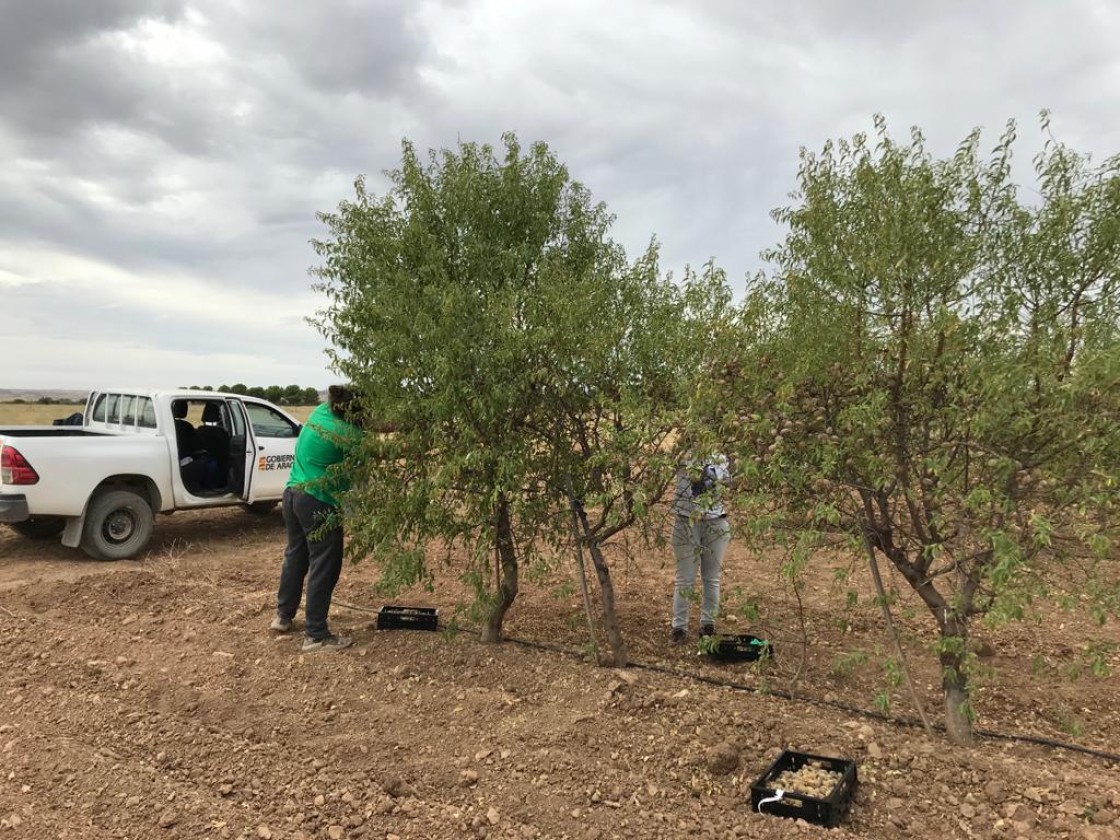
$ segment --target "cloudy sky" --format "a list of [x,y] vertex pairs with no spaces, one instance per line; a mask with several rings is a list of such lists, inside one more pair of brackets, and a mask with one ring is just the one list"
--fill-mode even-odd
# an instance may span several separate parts
[[871,127],[871,115],[881,111],[899,136],[918,123],[935,151],[949,152],[973,126],[985,127],[992,144],[1008,117],[1020,120],[1024,164],[1038,147],[1037,111],[1051,108],[1055,133],[1075,147],[1102,156],[1120,151],[1120,0],[492,0],[313,0],[0,0],[0,388],[86,388],[112,384],[329,384],[323,339],[302,320],[324,302],[310,289],[311,238],[324,233],[314,215],[348,197],[360,172],[380,192],[383,170],[397,166],[403,136],[423,148],[452,146],[458,139],[498,142],[503,131],[515,130],[523,141],[545,140],[618,219],[613,235],[634,255],[656,234],[666,270],[717,258],[739,287],[761,264],[757,253],[783,235],[767,215],[794,188],[798,149]]

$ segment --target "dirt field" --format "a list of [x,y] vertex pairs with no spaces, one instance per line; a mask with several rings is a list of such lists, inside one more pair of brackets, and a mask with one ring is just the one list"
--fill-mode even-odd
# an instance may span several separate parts
[[22,403],[0,402],[0,427],[8,425],[50,425],[54,419],[66,417],[75,412],[82,412],[85,407],[84,403],[78,404],[62,404],[42,405],[35,403]]
[[[755,601],[758,619],[723,623],[725,631],[755,630],[775,641],[776,661],[764,675],[744,664],[717,665],[666,643],[671,569],[665,557],[618,558],[616,572],[625,633],[641,666],[620,673],[572,655],[513,642],[484,647],[470,635],[374,630],[372,614],[335,606],[332,629],[354,635],[356,646],[340,654],[300,655],[297,639],[267,633],[283,541],[280,513],[257,518],[235,510],[160,517],[151,553],[142,561],[99,564],[53,542],[31,543],[0,527],[0,838],[547,838],[1026,837],[1115,838],[1120,835],[1120,765],[1067,750],[985,738],[970,753],[953,750],[943,738],[842,710],[837,703],[868,709],[885,683],[878,654],[887,644],[875,609],[865,598],[848,608],[825,561],[805,594],[809,651],[795,700],[718,685],[714,680],[785,692],[800,658],[796,612],[769,559],[753,556],[734,543],[724,567],[728,603]],[[984,663],[994,668],[976,695],[981,729],[1040,736],[1120,753],[1117,677],[1092,674],[1117,665],[1115,627],[1094,628],[1070,614],[1041,626],[1026,623],[987,633]],[[784,747],[857,761],[860,784],[850,818],[835,831],[751,812],[749,785]],[[578,595],[563,585],[571,570],[563,568],[540,586],[527,581],[506,626],[511,638],[577,650],[585,644]],[[940,718],[924,616],[908,617],[909,653],[928,709]],[[349,604],[378,608],[369,566],[347,566],[336,597]],[[437,606],[450,617],[457,592],[444,586],[400,598],[401,603]],[[892,714],[912,716],[909,699],[894,688]]]

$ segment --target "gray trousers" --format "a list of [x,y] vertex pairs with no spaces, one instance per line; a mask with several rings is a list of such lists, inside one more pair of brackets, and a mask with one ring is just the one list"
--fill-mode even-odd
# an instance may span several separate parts
[[730,540],[730,524],[726,518],[691,520],[686,516],[677,516],[672,533],[672,545],[676,562],[676,574],[673,599],[672,628],[687,629],[689,613],[689,600],[694,590],[697,569],[699,568],[702,584],[701,610],[700,619],[701,624],[714,624],[719,609],[720,583],[722,559]]
[[336,508],[298,490],[288,487],[283,494],[283,514],[288,540],[278,591],[277,612],[283,618],[291,620],[298,609],[306,578],[305,633],[307,637],[318,640],[329,636],[328,614],[334,588],[339,578],[343,562],[344,539],[341,524],[324,531],[321,527],[324,520],[337,512]]

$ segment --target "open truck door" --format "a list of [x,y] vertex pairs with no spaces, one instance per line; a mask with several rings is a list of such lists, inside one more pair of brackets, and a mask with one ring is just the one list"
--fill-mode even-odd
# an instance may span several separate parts
[[300,428],[299,424],[270,406],[260,403],[238,400],[233,404],[234,426],[234,439],[243,441],[244,458],[242,464],[243,477],[241,497],[249,504],[277,501],[282,498],[294,460],[294,451]]

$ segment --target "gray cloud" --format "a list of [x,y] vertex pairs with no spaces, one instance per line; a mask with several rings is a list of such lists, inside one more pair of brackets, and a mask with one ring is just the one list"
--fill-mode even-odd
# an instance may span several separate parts
[[26,84],[35,78],[37,71],[67,48],[85,41],[99,33],[115,31],[145,19],[178,19],[186,0],[101,0],[89,3],[75,3],[70,0],[0,0],[0,19],[5,22],[0,34],[0,64],[5,80]]
[[129,121],[139,116],[138,100],[144,87],[139,70],[109,42],[107,37],[147,20],[175,21],[181,15],[184,3],[179,0],[107,0],[103,2],[75,3],[64,0],[3,0],[0,4],[0,77],[0,106],[7,122],[36,137],[47,137],[71,131],[88,120]]
[[[232,364],[251,357],[262,371],[307,369],[323,344],[298,318],[314,305],[306,269],[316,261],[307,240],[323,233],[314,216],[350,196],[353,177],[364,172],[377,190],[382,170],[397,166],[402,135],[423,147],[453,146],[459,139],[499,142],[502,131],[516,130],[524,142],[542,138],[618,217],[616,236],[634,253],[658,235],[667,268],[716,257],[737,283],[761,265],[757,253],[781,237],[767,213],[795,187],[798,148],[870,128],[872,113],[883,112],[897,134],[921,124],[935,153],[948,153],[974,125],[984,126],[993,142],[1008,117],[1020,119],[1023,163],[1040,143],[1033,124],[1039,108],[1052,107],[1057,134],[1078,148],[1104,153],[1120,149],[1120,9],[1100,0],[900,3],[877,0],[737,2],[543,0],[513,4],[344,0],[277,6],[264,0],[0,1],[0,219],[0,285],[41,333],[58,341],[126,331],[146,348],[163,347],[184,364],[209,329],[208,347]],[[5,377],[73,377],[52,384],[86,387],[95,373],[60,358],[53,365],[5,365]],[[223,311],[211,317],[191,304],[211,297]],[[199,355],[199,382],[216,357]],[[260,353],[237,353],[249,341]]]
[[262,53],[278,51],[311,88],[333,94],[359,93],[365,95],[393,96],[413,83],[417,60],[426,51],[422,33],[410,22],[409,11],[413,4],[404,0],[376,0],[363,4],[345,0],[328,0],[311,4],[296,4],[283,15],[244,15],[240,22],[246,42],[257,47]]

